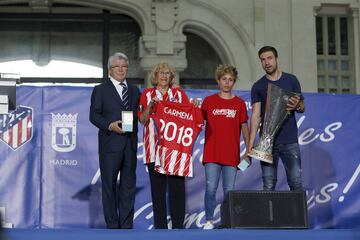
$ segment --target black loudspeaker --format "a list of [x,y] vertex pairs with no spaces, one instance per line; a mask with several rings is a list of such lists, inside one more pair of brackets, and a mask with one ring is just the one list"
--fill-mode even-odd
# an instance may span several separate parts
[[303,191],[230,191],[221,206],[221,225],[225,228],[308,228],[308,219],[306,197],[306,193]]

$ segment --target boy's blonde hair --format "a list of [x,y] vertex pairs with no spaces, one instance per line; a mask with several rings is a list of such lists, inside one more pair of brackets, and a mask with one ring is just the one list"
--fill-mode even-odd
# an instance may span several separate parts
[[219,80],[222,76],[226,74],[231,74],[234,78],[235,83],[238,75],[238,72],[236,68],[232,65],[228,64],[224,64],[224,65],[221,64],[217,67],[215,75],[216,75],[216,80]]

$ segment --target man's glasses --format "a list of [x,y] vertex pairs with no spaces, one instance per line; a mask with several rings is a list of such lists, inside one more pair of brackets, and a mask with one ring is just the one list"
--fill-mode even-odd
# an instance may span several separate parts
[[120,65],[122,66],[118,65],[113,65],[115,66],[111,66],[111,68],[116,68],[123,69],[127,69],[128,67],[128,65]]

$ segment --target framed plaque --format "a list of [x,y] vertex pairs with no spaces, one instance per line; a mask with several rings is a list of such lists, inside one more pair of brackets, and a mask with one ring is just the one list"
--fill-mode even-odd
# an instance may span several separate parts
[[128,132],[132,132],[133,130],[133,112],[131,111],[122,111],[122,127],[123,131]]

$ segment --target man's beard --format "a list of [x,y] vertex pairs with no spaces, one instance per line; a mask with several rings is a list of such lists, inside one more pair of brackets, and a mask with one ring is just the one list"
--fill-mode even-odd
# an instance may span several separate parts
[[265,68],[265,72],[269,75],[270,75],[274,74],[277,70],[278,69],[277,65],[271,70],[270,71]]

